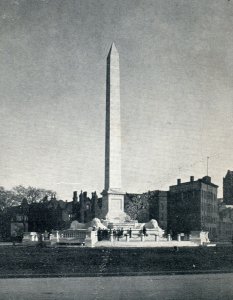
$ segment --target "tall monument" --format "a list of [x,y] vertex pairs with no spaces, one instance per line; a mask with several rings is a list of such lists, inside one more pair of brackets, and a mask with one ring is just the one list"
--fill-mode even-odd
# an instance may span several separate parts
[[124,221],[126,216],[124,212],[124,194],[121,188],[121,131],[120,108],[120,77],[119,54],[113,42],[109,51],[107,58],[106,85],[106,120],[105,153],[105,187],[103,192],[102,217],[111,222]]

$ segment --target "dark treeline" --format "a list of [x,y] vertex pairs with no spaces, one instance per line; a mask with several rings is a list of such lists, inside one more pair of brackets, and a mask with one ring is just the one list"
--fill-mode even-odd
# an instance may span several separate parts
[[40,188],[30,187],[32,186],[25,187],[21,185],[18,185],[9,190],[4,188],[5,187],[0,186],[0,211],[3,211],[8,208],[14,206],[21,205],[24,199],[25,200],[26,199],[28,203],[29,204],[33,203],[37,203],[44,200],[45,199],[51,198],[56,196],[56,192],[53,191]]

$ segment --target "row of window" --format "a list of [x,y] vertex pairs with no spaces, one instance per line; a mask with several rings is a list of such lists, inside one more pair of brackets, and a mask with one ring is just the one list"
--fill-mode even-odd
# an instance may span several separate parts
[[226,223],[220,222],[220,228],[232,228],[233,230],[233,223],[228,223],[224,222]]
[[221,235],[225,235],[231,237],[233,236],[233,231],[229,230],[219,230],[219,234]]
[[162,203],[160,203],[160,209],[163,210],[164,210],[164,204]]
[[202,201],[211,202],[217,199],[217,198],[216,194],[210,191],[203,191],[202,189],[201,194]]
[[12,220],[12,221],[17,222],[19,222],[28,221],[28,217],[25,215],[17,215],[13,217]]
[[201,216],[201,219],[202,223],[211,223],[216,224],[218,220],[217,218],[210,216]]
[[218,208],[217,206],[213,204],[214,205],[209,204],[201,203],[201,211],[204,213],[216,213],[218,212]]

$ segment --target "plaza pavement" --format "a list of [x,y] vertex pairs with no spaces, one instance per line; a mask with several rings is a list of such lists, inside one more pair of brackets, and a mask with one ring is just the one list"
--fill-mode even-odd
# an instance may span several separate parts
[[69,300],[73,299],[88,300],[100,300],[104,299],[121,300],[142,300],[152,299],[175,300],[183,300],[188,299],[197,300],[215,300],[220,299],[222,300],[233,299],[233,274],[204,274],[200,275],[141,276],[113,277],[96,277],[74,278],[50,278],[0,279],[0,300],[38,300]]

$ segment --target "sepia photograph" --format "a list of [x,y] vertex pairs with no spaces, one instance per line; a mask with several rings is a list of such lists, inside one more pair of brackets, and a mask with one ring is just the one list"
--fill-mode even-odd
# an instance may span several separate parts
[[149,299],[168,300],[233,300],[233,24],[233,0],[0,0],[0,243],[0,300],[145,300]]

